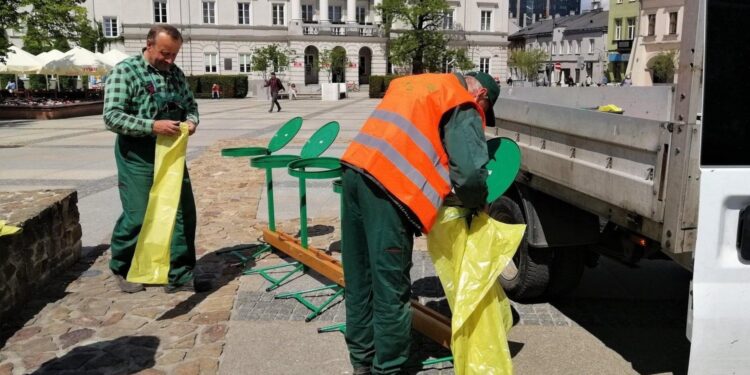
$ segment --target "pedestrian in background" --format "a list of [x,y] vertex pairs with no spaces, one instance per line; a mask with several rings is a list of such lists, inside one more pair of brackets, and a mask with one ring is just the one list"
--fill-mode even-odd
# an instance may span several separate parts
[[276,77],[275,72],[272,72],[270,79],[266,82],[265,87],[269,87],[271,95],[271,107],[268,112],[272,112],[275,104],[279,110],[276,111],[280,112],[281,108],[279,103],[278,98],[279,91],[284,91],[285,89],[280,80]]
[[410,273],[414,234],[428,233],[442,204],[460,205],[473,210],[484,209],[487,193],[486,185],[488,154],[484,132],[485,124],[493,127],[495,118],[492,108],[501,91],[491,76],[480,71],[467,74],[423,74],[394,79],[381,102],[365,123],[342,157],[343,175],[342,259],[346,289],[346,340],[355,374],[399,374],[403,372],[411,347]]
[[[153,183],[156,135],[177,137],[180,133],[180,122],[187,122],[190,136],[194,133],[199,122],[198,108],[184,74],[174,63],[183,41],[180,31],[169,25],[156,25],[149,30],[142,54],[128,58],[117,64],[109,75],[106,82],[103,115],[106,128],[117,134],[115,145],[115,156],[118,173],[118,187],[123,211],[116,223],[112,234],[110,267],[122,291],[132,293],[144,290],[143,285],[129,282],[125,280],[131,264],[149,200],[149,194]],[[189,174],[185,166],[178,208],[170,248],[170,266],[167,285],[164,291],[171,293],[183,290],[200,292],[210,289],[210,283],[195,281],[194,274],[196,259],[195,249],[196,209]]]
[[212,99],[219,99],[220,97],[220,93],[221,89],[218,83],[213,83],[212,87],[211,88]]

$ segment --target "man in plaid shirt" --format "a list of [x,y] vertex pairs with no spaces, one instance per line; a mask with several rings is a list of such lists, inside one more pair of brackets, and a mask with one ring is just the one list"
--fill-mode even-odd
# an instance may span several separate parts
[[[103,117],[107,129],[117,134],[115,156],[118,169],[118,185],[123,211],[114,228],[111,243],[112,258],[109,266],[116,277],[121,290],[130,294],[144,289],[143,285],[125,281],[132,260],[148,202],[150,190],[153,182],[156,135],[176,136],[180,133],[179,122],[187,122],[190,135],[194,134],[199,120],[197,106],[184,74],[174,63],[183,41],[181,34],[176,28],[168,25],[158,25],[151,28],[147,36],[147,45],[142,54],[128,58],[116,65],[106,80]],[[184,290],[201,292],[210,289],[210,283],[195,281],[193,271],[196,263],[195,248],[196,210],[188,171],[185,167],[180,199],[170,250],[169,284],[164,290],[169,293]]]

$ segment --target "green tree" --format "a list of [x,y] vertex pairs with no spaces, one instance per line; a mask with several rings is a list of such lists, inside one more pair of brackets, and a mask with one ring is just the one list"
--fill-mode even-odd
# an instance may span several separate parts
[[436,56],[429,56],[426,60],[427,66],[427,70],[431,72],[441,72],[450,71],[454,69],[463,72],[469,71],[475,68],[475,65],[468,56],[468,52],[467,48],[449,48],[438,52]]
[[94,22],[93,26],[88,22],[86,22],[80,26],[80,35],[79,44],[80,46],[93,52],[103,52],[105,47],[111,44],[113,39],[104,37],[103,28],[101,22]]
[[326,48],[320,53],[319,58],[320,59],[319,68],[327,73],[327,82],[331,83],[331,73],[335,71],[343,71],[346,67],[346,52],[343,48],[339,47],[335,47],[334,49],[330,50]]
[[18,30],[20,27],[20,21],[23,14],[21,10],[22,0],[2,0],[0,3],[0,62],[4,62],[8,51],[11,45],[8,39],[7,30]]
[[434,59],[447,49],[448,39],[442,31],[444,18],[450,7],[445,0],[385,0],[380,8],[380,11],[386,26],[386,34],[389,35],[392,27],[392,22],[401,22],[407,26],[407,30],[399,30],[399,36],[393,40],[388,47],[388,55],[392,64],[401,65],[411,65],[412,74],[423,73],[429,65],[434,63]]
[[676,71],[676,63],[677,51],[673,50],[669,50],[660,53],[655,56],[651,62],[649,68],[651,69],[653,77],[653,83],[673,83],[675,71]]
[[68,40],[79,42],[82,26],[87,24],[86,9],[81,5],[85,0],[58,0],[54,1],[44,0],[21,0],[21,4],[29,7],[29,11],[24,14],[22,20],[26,26],[26,33],[24,37],[24,49],[31,53],[36,54],[54,49],[69,50]]
[[548,56],[547,52],[541,49],[532,49],[528,50],[520,49],[512,50],[507,64],[511,67],[517,68],[525,79],[529,81],[534,81],[540,68],[548,60]]
[[295,55],[295,51],[285,48],[284,48],[277,44],[272,44],[255,50],[252,57],[252,70],[262,72],[264,80],[266,78],[266,74],[270,72],[279,72],[287,69],[291,58]]

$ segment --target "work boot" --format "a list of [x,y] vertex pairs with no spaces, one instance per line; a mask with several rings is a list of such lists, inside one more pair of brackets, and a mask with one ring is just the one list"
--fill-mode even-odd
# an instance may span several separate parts
[[134,293],[139,292],[145,290],[145,288],[142,284],[129,282],[119,275],[114,275],[117,282],[118,286],[122,292],[129,293]]
[[371,373],[371,368],[369,367],[354,367],[353,370],[352,374],[355,375],[370,375]]
[[206,280],[198,280],[194,279],[182,285],[173,285],[171,284],[164,287],[164,292],[170,294],[178,292],[186,291],[194,293],[201,293],[206,292],[211,290],[212,286],[210,281]]

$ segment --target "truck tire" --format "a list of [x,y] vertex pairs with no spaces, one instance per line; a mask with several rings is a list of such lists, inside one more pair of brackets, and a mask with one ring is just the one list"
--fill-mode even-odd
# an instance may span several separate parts
[[573,291],[579,284],[583,273],[586,257],[587,247],[583,246],[576,246],[572,247],[556,248],[552,249],[553,255],[550,270],[550,277],[548,286],[545,295],[550,298],[562,297]]
[[[504,270],[498,280],[509,297],[514,300],[527,300],[541,296],[547,289],[549,283],[551,254],[547,249],[535,249],[531,252],[526,240],[527,234],[525,234],[512,260]],[[489,214],[494,219],[507,224],[525,224],[525,218],[518,204],[506,196],[501,196],[490,205]]]

